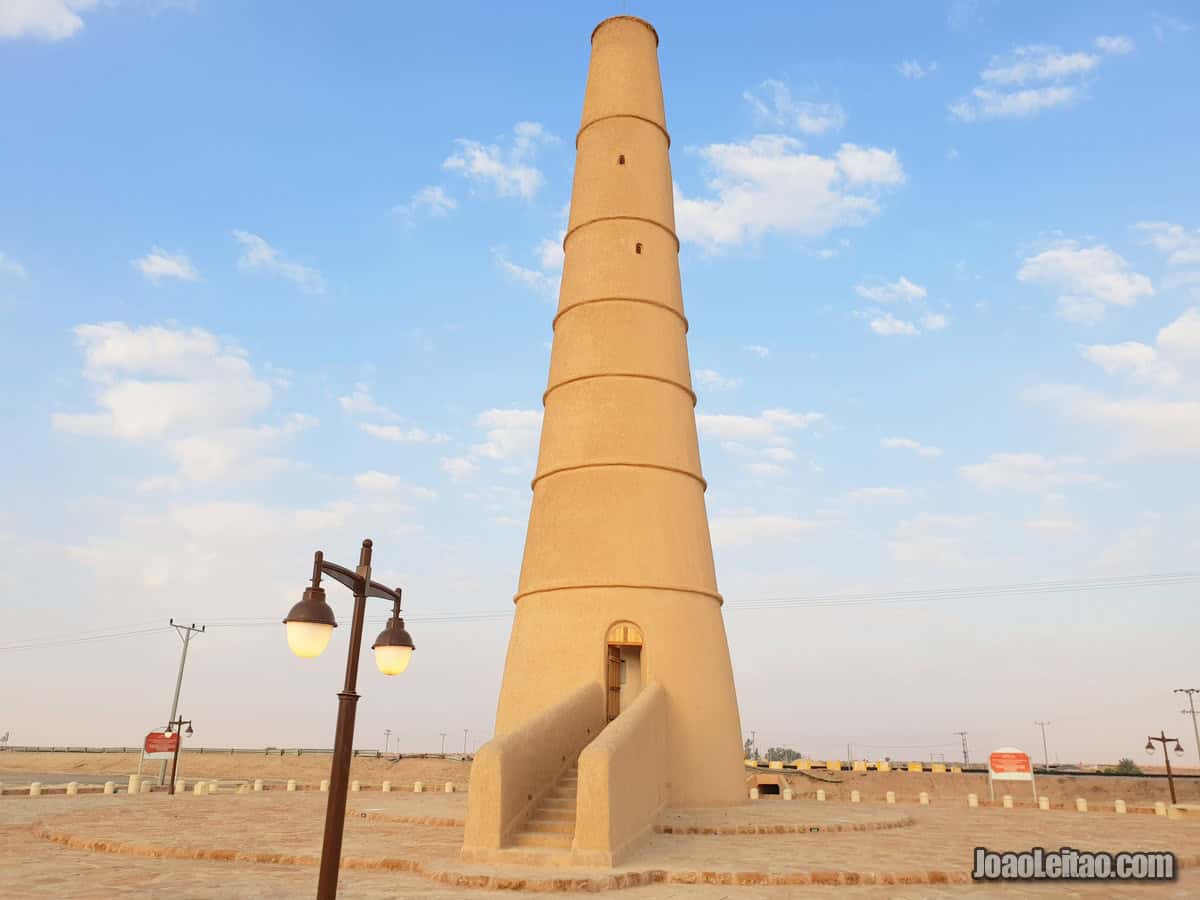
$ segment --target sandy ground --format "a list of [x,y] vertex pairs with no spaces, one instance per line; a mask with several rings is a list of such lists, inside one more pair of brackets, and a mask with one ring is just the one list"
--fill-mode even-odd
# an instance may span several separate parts
[[[269,783],[296,779],[300,784],[315,786],[328,777],[332,758],[330,754],[315,754],[296,756],[197,753],[184,751],[180,757],[179,776],[188,781],[199,779],[249,780],[260,778]],[[119,783],[138,770],[139,754],[63,753],[34,753],[6,751],[0,754],[0,780],[10,787],[33,780],[23,773],[61,774],[63,782],[72,780],[72,775],[108,775]],[[449,780],[461,789],[468,783],[470,763],[455,759],[410,758],[398,760],[359,757],[352,761],[351,778],[377,787],[384,780],[390,780],[398,786],[420,780],[427,785],[440,787]],[[159,761],[149,760],[142,764],[143,774],[158,772]]]
[[[0,801],[0,895],[34,898],[112,898],[164,891],[181,898],[309,897],[315,885],[324,803],[321,794],[273,792],[247,795],[5,798]],[[939,807],[905,808],[872,804],[761,801],[721,813],[728,822],[854,824],[905,819],[906,825],[880,830],[746,835],[651,835],[619,871],[685,873],[904,872],[946,871],[961,879],[969,870],[973,845],[1016,850],[1038,845],[1098,850],[1129,848],[1172,850],[1188,861],[1200,860],[1200,820],[1169,821],[1162,817]],[[458,860],[466,795],[360,794],[351,798],[339,895],[344,898],[497,897],[497,891],[464,886],[452,879],[498,873],[529,888],[557,877],[607,877],[607,871],[468,866]],[[1149,885],[1087,884],[769,886],[663,883],[609,892],[613,898],[691,900],[744,897],[750,900],[817,896],[898,898],[987,897],[1179,898],[1200,896],[1200,871],[1193,864],[1173,882]],[[697,824],[711,824],[712,813],[694,817]],[[690,821],[688,814],[672,814],[672,824]]]

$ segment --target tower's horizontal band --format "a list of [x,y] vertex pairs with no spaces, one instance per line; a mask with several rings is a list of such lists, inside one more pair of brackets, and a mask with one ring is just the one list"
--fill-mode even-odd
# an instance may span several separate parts
[[657,307],[666,311],[677,317],[683,323],[685,334],[689,328],[689,323],[685,315],[674,307],[660,301],[646,298],[626,297],[597,297],[572,303],[558,311],[552,322],[552,330],[556,330],[558,323],[568,312],[590,304],[608,302],[623,302],[644,304]]
[[671,138],[669,133],[662,124],[648,117],[632,113],[613,113],[595,117],[582,125],[577,132],[575,143],[576,150],[578,150],[580,137],[587,129],[600,122],[618,118],[628,118],[640,120],[653,126],[663,134],[669,150],[671,143]]
[[556,383],[547,388],[542,397],[543,407],[551,393],[565,386],[582,381],[603,378],[634,378],[655,381],[673,386],[681,390],[690,398],[693,409],[697,403],[697,396],[690,387],[677,381],[659,376],[645,373],[619,372],[600,372],[592,374],[576,376]]
[[701,475],[682,468],[654,463],[627,461],[597,461],[553,468],[539,474],[531,481],[531,490],[543,479],[553,475],[592,468],[619,467],[654,469],[683,475],[699,483],[704,492],[707,488],[707,482]]
[[719,604],[723,604],[723,596],[717,592],[695,587],[620,583],[602,584],[557,585],[544,587],[537,587],[519,592],[512,598],[514,603],[534,594],[575,590],[616,589],[625,589],[646,590],[694,594],[715,600]]
[[598,217],[578,224],[566,233],[563,240],[563,248],[565,253],[567,244],[573,234],[590,225],[610,221],[638,221],[647,223],[661,229],[671,236],[675,243],[677,253],[680,248],[680,242],[675,231],[658,221],[640,216],[623,216],[618,215]]

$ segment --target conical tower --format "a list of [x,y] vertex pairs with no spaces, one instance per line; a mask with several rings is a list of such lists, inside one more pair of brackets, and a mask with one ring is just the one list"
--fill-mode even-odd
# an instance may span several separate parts
[[[739,720],[705,507],[680,280],[669,150],[654,28],[642,19],[621,15],[604,21],[593,31],[591,60],[580,129],[561,286],[530,517],[496,724],[497,740],[513,751],[523,728],[533,737],[549,715],[571,720],[573,702],[594,711],[602,736],[636,730],[622,720],[649,694],[665,721],[665,738],[620,737],[659,757],[668,775],[660,805],[695,807],[732,804],[744,797]],[[471,817],[482,816],[482,793],[493,789],[478,762],[472,776]],[[566,750],[548,762],[573,765]],[[580,763],[580,791],[584,789],[584,753]]]

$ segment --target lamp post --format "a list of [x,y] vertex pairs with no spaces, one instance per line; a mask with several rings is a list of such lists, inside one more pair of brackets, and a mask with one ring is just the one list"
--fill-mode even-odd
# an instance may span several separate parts
[[1145,747],[1146,752],[1151,755],[1155,752],[1153,744],[1157,742],[1162,744],[1171,800],[1172,805],[1177,803],[1171,766],[1167,749],[1167,742],[1174,742],[1173,752],[1179,756],[1183,756],[1184,750],[1177,738],[1170,738],[1165,735],[1165,731],[1160,731],[1160,736],[1150,736]]
[[[178,731],[178,736],[173,753],[168,791],[169,795],[175,794],[177,768],[182,739],[184,735],[191,737],[194,733],[191,720],[184,720],[180,717],[168,723],[166,732],[170,733],[174,731]],[[186,732],[182,730],[184,725],[188,726]]]
[[336,896],[348,790],[357,699],[356,685],[367,597],[375,597],[392,601],[393,615],[373,644],[377,666],[384,675],[398,675],[408,667],[414,646],[401,617],[401,588],[392,589],[371,580],[372,540],[363,540],[358,567],[354,570],[325,561],[321,550],[315,553],[311,585],[305,589],[302,600],[293,607],[285,620],[289,647],[299,657],[312,658],[324,651],[337,624],[320,583],[323,574],[351,589],[354,595],[354,607],[344,686],[338,694],[338,711],[318,885],[317,900],[333,900]]

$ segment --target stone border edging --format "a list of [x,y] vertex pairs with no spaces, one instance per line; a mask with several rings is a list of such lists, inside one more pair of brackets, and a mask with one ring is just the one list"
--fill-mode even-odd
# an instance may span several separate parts
[[694,826],[654,825],[654,833],[685,836],[700,835],[764,835],[805,833],[886,830],[911,826],[916,824],[916,819],[907,816],[896,819],[853,823],[839,823],[808,825],[802,824]]

